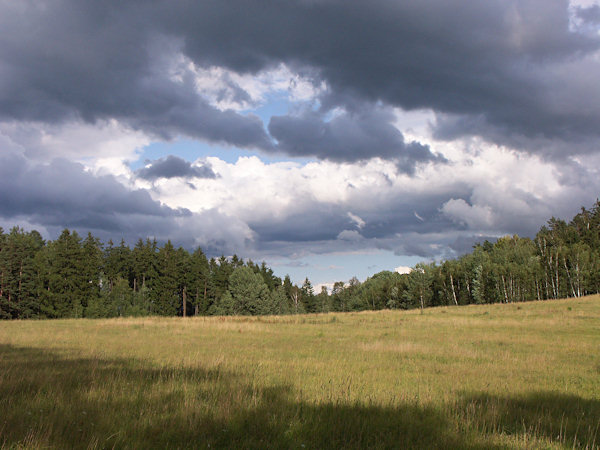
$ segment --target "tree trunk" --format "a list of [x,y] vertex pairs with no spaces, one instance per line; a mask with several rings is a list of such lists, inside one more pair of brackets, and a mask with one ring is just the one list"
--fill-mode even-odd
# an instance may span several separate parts
[[453,277],[451,273],[450,275],[450,281],[452,290],[453,298],[455,305],[458,306],[457,298],[453,282]]
[[577,295],[577,297],[581,297],[581,281],[580,276],[579,259],[577,259],[576,266],[575,265],[576,275]]
[[186,287],[184,286],[182,294],[182,307],[183,315],[184,319],[187,315],[186,298]]
[[557,252],[555,265],[556,283],[556,291],[555,298],[559,298],[560,294],[559,281],[560,281],[559,274],[559,255],[557,250]]
[[504,275],[501,275],[502,282],[504,295],[505,299],[505,303],[508,303],[508,295],[506,287],[506,283]]
[[18,293],[18,301],[22,300],[21,299],[22,283],[23,261],[21,261],[20,265],[19,274]]
[[299,299],[298,290],[296,289],[295,291],[291,293],[292,300],[294,304],[296,314],[298,314],[298,307]]
[[567,275],[567,279],[571,288],[571,290],[573,297],[577,297],[576,293],[575,292],[574,286],[570,271],[569,271],[566,257],[563,257],[563,261],[565,269]]

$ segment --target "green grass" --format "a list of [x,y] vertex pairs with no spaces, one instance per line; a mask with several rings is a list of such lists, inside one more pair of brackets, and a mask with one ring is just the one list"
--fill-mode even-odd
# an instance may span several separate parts
[[303,316],[232,318],[159,318],[92,320],[21,321],[0,322],[0,447],[9,448],[477,448],[600,448],[600,296],[581,299],[499,305],[436,308],[405,312],[390,311]]

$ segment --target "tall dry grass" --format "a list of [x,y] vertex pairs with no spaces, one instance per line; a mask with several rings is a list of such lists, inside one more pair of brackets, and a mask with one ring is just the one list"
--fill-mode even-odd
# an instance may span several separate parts
[[0,323],[0,446],[7,448],[366,448],[600,448],[600,296],[581,299],[501,305],[435,308],[424,311],[393,312],[389,311],[278,317],[192,318],[153,318],[98,320],[21,321]]

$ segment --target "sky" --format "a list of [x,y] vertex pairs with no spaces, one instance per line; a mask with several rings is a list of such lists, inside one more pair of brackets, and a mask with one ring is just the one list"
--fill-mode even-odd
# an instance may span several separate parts
[[600,195],[600,3],[592,0],[422,0],[418,2],[333,0],[204,0],[200,2],[163,0],[0,0],[0,226],[7,230],[14,226],[39,230],[46,239],[55,239],[64,228],[131,244],[147,236],[193,249],[199,246],[210,256],[233,255],[265,263],[300,284],[307,275],[315,286],[369,276],[383,270],[405,271],[419,261],[441,261],[469,252],[474,243],[510,234],[532,237],[550,217],[571,218],[582,206],[591,207]]

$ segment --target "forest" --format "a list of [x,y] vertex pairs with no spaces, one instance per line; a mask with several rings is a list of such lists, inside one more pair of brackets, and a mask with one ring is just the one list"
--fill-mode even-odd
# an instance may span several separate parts
[[600,200],[590,209],[584,208],[569,222],[552,217],[532,239],[515,235],[475,244],[472,252],[459,258],[438,263],[419,263],[407,275],[384,270],[361,282],[354,277],[347,282],[336,282],[330,294],[324,286],[317,294],[308,277],[301,286],[293,284],[288,275],[282,280],[264,263],[258,264],[234,256],[209,259],[200,248],[191,252],[168,241],[160,245],[154,240],[140,238],[132,249],[123,240],[117,246],[110,240],[106,245],[89,232],[85,238],[66,228],[55,241],[45,241],[39,232],[14,227],[7,233],[0,227],[0,319],[107,317],[158,315],[163,316],[222,315],[263,315],[394,309],[424,308],[429,306],[504,303],[582,296],[600,292]]

